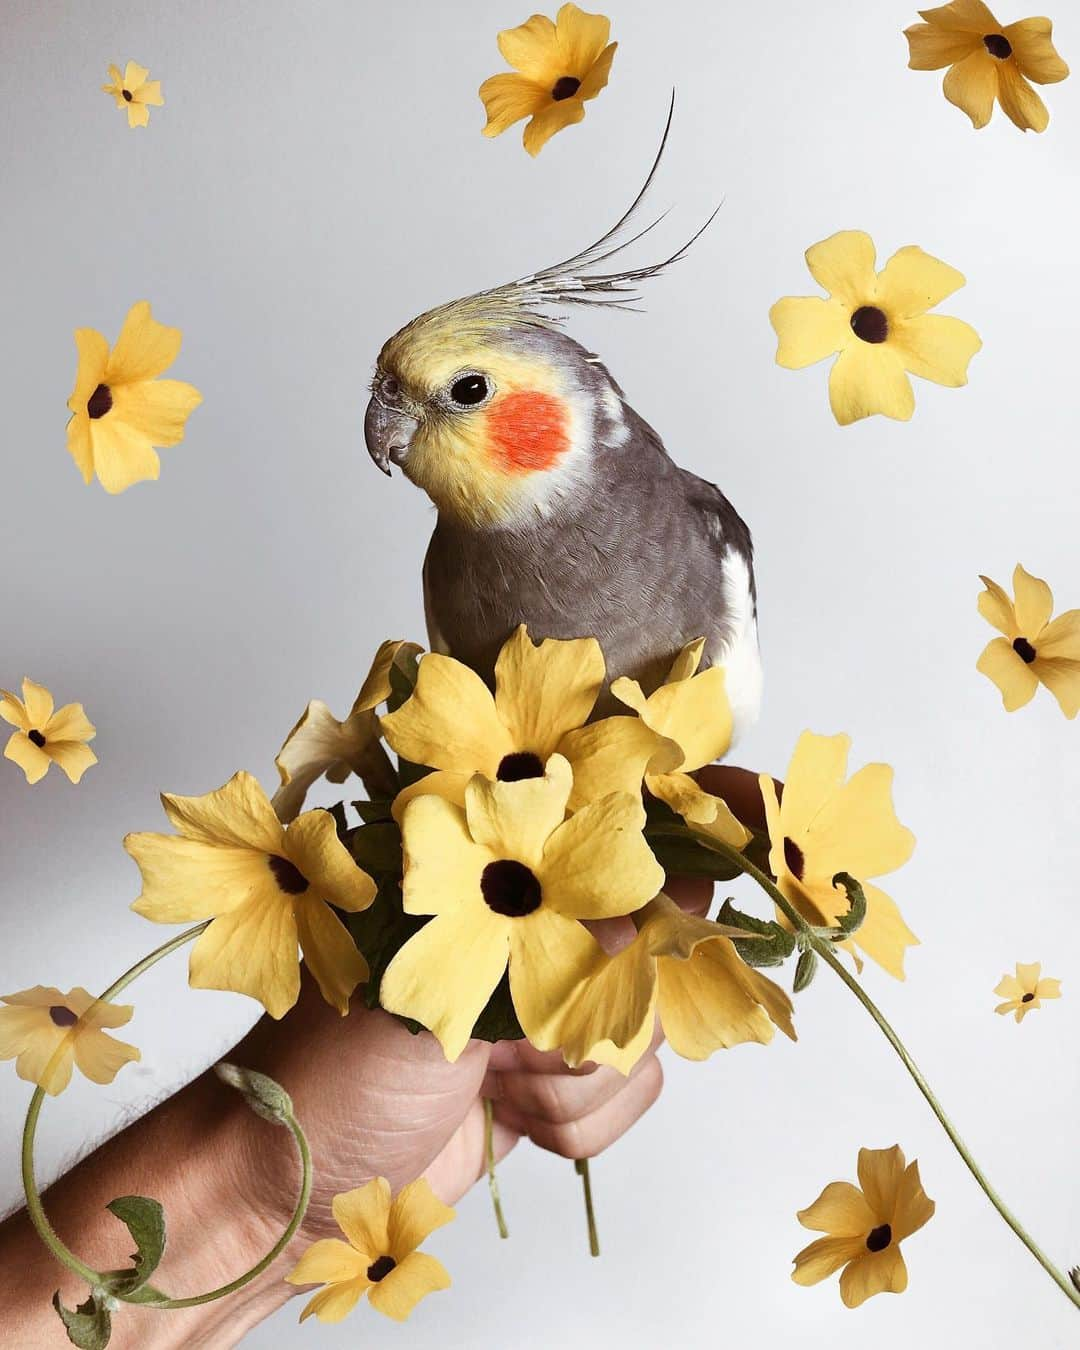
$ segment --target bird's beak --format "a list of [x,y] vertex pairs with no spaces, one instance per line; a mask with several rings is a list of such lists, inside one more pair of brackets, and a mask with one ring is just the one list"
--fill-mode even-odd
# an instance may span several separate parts
[[364,427],[367,449],[374,463],[389,477],[391,463],[402,464],[408,452],[412,438],[418,427],[418,420],[407,413],[391,408],[372,396],[367,408]]

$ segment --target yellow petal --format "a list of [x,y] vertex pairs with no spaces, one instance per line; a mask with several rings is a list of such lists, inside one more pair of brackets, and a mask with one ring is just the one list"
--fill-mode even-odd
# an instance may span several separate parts
[[429,1234],[455,1219],[455,1210],[438,1199],[425,1178],[422,1177],[402,1187],[394,1200],[390,1210],[388,1225],[388,1253],[399,1262],[422,1243]]
[[107,1028],[113,1029],[128,1024],[135,1010],[131,1005],[118,1005],[106,1002],[96,997],[80,986],[75,986],[61,1001],[79,1016],[81,1027],[94,1029]]
[[[784,834],[798,841],[804,836],[817,813],[841,788],[845,780],[851,741],[845,734],[828,737],[805,731],[800,737],[786,773],[780,817]],[[763,792],[767,795],[772,782],[762,779]]]
[[368,1258],[369,1263],[389,1253],[389,1221],[391,1210],[391,1191],[389,1182],[384,1177],[376,1177],[364,1185],[333,1197],[332,1210],[334,1218],[354,1249]]
[[388,699],[392,690],[390,673],[396,659],[403,653],[419,657],[423,650],[418,644],[403,640],[386,640],[380,644],[368,673],[351,710],[352,714],[370,711]]
[[1038,981],[1034,991],[1038,1000],[1053,999],[1061,997],[1061,980],[1053,978],[1043,978]]
[[160,476],[160,460],[147,437],[114,417],[108,416],[90,423],[90,439],[93,462],[99,481],[108,493],[115,495],[142,481],[154,481]]
[[968,382],[968,367],[972,359],[982,348],[981,338],[970,325],[956,318],[937,315],[925,315],[899,324],[893,330],[893,340],[907,369],[912,373],[946,387],[961,387]]
[[1053,694],[1065,716],[1072,721],[1080,711],[1080,661],[1060,659],[1040,659],[1036,660],[1032,667],[1037,677]]
[[59,766],[73,784],[78,784],[87,769],[98,762],[96,755],[88,746],[81,742],[69,741],[49,741],[45,752],[51,760]]
[[919,11],[921,17],[933,25],[945,31],[956,32],[973,32],[981,36],[999,31],[997,20],[983,0],[951,0],[951,3],[931,9]]
[[518,748],[498,716],[493,697],[478,675],[461,663],[437,653],[427,653],[420,662],[417,684],[411,697],[396,711],[380,720],[386,740],[397,753],[413,763],[469,774],[480,772],[494,779],[502,757]]
[[865,1237],[880,1221],[860,1189],[847,1181],[829,1183],[813,1204],[797,1213],[798,1220],[806,1228],[842,1237]]
[[934,1215],[936,1205],[926,1194],[920,1178],[918,1161],[911,1163],[903,1172],[896,1189],[893,1216],[891,1221],[893,1242],[898,1243],[917,1231]]
[[162,803],[169,821],[181,834],[192,840],[276,853],[283,852],[284,832],[262,787],[251,774],[240,770],[220,788],[200,796],[188,797],[162,793]]
[[850,943],[839,944],[849,951],[853,943],[897,980],[904,980],[904,960],[907,947],[919,944],[919,940],[907,925],[894,901],[881,888],[865,883],[863,887],[867,902],[866,917]]
[[564,820],[572,779],[570,765],[561,755],[552,755],[547,764],[544,777],[508,782],[495,782],[476,775],[466,789],[466,816],[470,833],[475,843],[489,850],[492,856],[520,861],[535,870],[540,863],[549,836]]
[[109,351],[107,340],[100,332],[89,328],[76,329],[74,334],[78,359],[75,387],[67,402],[68,409],[77,414],[85,414],[88,401],[99,384],[103,382]]
[[486,865],[493,860],[494,854],[474,842],[467,826],[464,810],[438,796],[421,796],[411,802],[404,813],[402,827],[404,861],[403,904],[405,911],[412,914],[454,912],[466,904],[480,904],[480,879]]
[[417,1020],[437,1037],[448,1060],[454,1063],[468,1043],[476,1021],[506,969],[509,952],[509,926],[515,921],[495,914],[481,902],[439,914],[403,945],[385,971],[380,987],[380,1002],[386,1010]]
[[659,736],[639,717],[612,716],[570,732],[560,742],[559,750],[572,766],[573,778],[569,807],[573,812],[585,804],[617,791],[639,793],[646,772],[667,772],[682,763],[682,750],[671,741]]
[[1012,644],[1005,638],[995,638],[987,645],[977,663],[977,670],[991,679],[1001,692],[1005,709],[1010,712],[1015,711],[1029,703],[1037,690],[1039,681],[1032,667],[1025,663],[1014,650]]
[[50,1095],[56,1096],[70,1084],[74,1062],[76,1037],[55,1027],[56,1034],[40,1033],[28,1042],[16,1058],[16,1074],[25,1081],[36,1083]]
[[96,729],[86,716],[82,704],[70,703],[62,707],[49,719],[44,731],[49,740],[68,741],[90,741],[96,736]]
[[549,89],[563,72],[559,67],[562,54],[558,42],[556,24],[545,16],[535,14],[517,28],[500,31],[497,40],[499,49],[506,62],[525,76]]
[[450,1287],[451,1281],[446,1269],[436,1258],[422,1252],[411,1252],[392,1271],[369,1289],[368,1299],[373,1308],[396,1321],[405,1321],[419,1301],[430,1293]]
[[153,833],[134,833],[124,838],[124,847],[137,864],[142,876],[142,893],[132,905],[134,911],[154,922],[165,923],[191,922],[235,909],[256,895],[272,900],[277,888],[270,870],[268,856],[245,847],[221,846],[176,836]]
[[124,87],[130,92],[134,91],[145,83],[149,73],[147,68],[142,67],[133,61],[128,61],[125,70],[123,80]]
[[30,726],[43,731],[53,716],[54,701],[50,691],[45,687],[25,677],[22,683],[23,701]]
[[90,419],[84,414],[74,415],[69,419],[66,430],[66,444],[85,482],[89,485],[94,475],[93,452],[90,429]]
[[[657,1006],[664,1033],[676,1053],[690,1060],[705,1060],[716,1050],[748,1042],[769,1043],[774,1036],[774,1023],[761,999],[761,984],[772,984],[742,963],[729,939],[718,937],[698,942],[688,960],[671,957],[658,958],[659,997]],[[791,1036],[790,1002],[777,986],[771,985],[773,1007],[787,1005],[786,1026]]]
[[0,690],[0,718],[20,730],[27,731],[33,729],[33,725],[29,719],[23,702],[14,694],[9,691]]
[[1063,613],[1046,626],[1039,637],[1038,657],[1049,659],[1080,660],[1080,610],[1075,609]]
[[1024,992],[1034,992],[1041,975],[1041,963],[1016,963],[1016,976]]
[[161,94],[160,81],[148,81],[140,87],[135,95],[136,102],[153,106],[164,106],[164,100]]
[[1029,574],[1019,563],[1015,568],[1013,578],[1016,621],[1021,633],[1034,643],[1049,622],[1053,611],[1053,598],[1051,590],[1046,582]]
[[347,1015],[351,996],[357,985],[367,980],[369,973],[367,962],[337,915],[321,900],[299,898],[295,905],[296,920],[299,940],[307,967],[318,983],[323,998],[343,1016]]
[[487,137],[498,136],[519,120],[531,116],[548,105],[550,98],[549,90],[515,73],[504,73],[487,78],[479,87],[479,95],[484,105],[487,116],[487,121],[482,134]]
[[392,806],[393,817],[400,825],[403,820],[405,808],[417,797],[428,795],[437,795],[452,803],[464,807],[466,789],[473,775],[442,770],[434,770],[403,789],[395,797]]
[[603,15],[586,13],[573,3],[566,3],[559,9],[556,20],[556,37],[564,65],[561,73],[573,75],[580,79],[585,76],[607,47],[610,36],[610,20]]
[[335,718],[326,704],[320,700],[312,700],[290,732],[275,759],[282,785],[275,793],[271,801],[277,816],[284,824],[294,820],[301,809],[307,793],[314,782],[332,766],[349,758],[361,735],[373,741],[377,733],[374,714],[369,712],[351,730],[356,736],[345,730],[345,724]]
[[564,1005],[557,1041],[569,1066],[576,1067],[587,1061],[605,1064],[627,1075],[647,1049],[652,1037],[657,993],[656,964],[648,939],[639,933],[632,942],[615,956],[609,956],[597,947],[593,962]]
[[1007,594],[999,584],[984,576],[979,577],[987,589],[978,596],[978,609],[983,618],[999,631],[1011,640],[1017,635],[1013,605]]
[[974,126],[978,129],[986,126],[990,121],[999,86],[999,63],[980,45],[972,54],[952,67],[945,76],[943,90],[947,99],[970,117]]
[[129,127],[145,127],[149,120],[149,108],[137,101],[133,100],[126,104]]
[[891,319],[909,319],[924,314],[966,284],[962,273],[916,246],[907,246],[897,251],[889,260],[879,277],[879,296]]
[[866,1250],[864,1237],[826,1237],[814,1241],[796,1255],[792,1278],[794,1282],[804,1287],[816,1284],[829,1277],[843,1266],[861,1256]]
[[282,894],[275,900],[266,900],[259,896],[215,919],[197,941],[190,956],[189,979],[190,987],[226,990],[246,994],[259,1001],[273,1018],[281,1018],[296,1003],[300,985],[297,926],[292,906]]
[[180,350],[182,335],[179,329],[165,326],[153,318],[149,301],[140,301],[133,305],[127,314],[116,344],[112,351],[104,375],[104,382],[110,387],[152,379],[161,374],[174,362]]
[[1024,989],[1014,975],[1005,975],[992,992],[1002,997],[1015,999],[1023,995]]
[[513,920],[510,926],[509,980],[513,1003],[523,1030],[530,1042],[539,1049],[555,1049],[562,1043],[562,1023],[575,991],[603,954],[598,943],[578,921],[566,918],[546,905],[542,905],[527,916]]
[[742,849],[752,836],[750,832],[736,818],[722,799],[703,790],[692,778],[685,774],[650,775],[646,781],[651,793],[663,801],[688,822],[735,848]]
[[699,637],[684,646],[675,658],[663,683],[668,684],[691,678],[698,672],[706,643],[705,637]]
[[371,1263],[368,1255],[360,1253],[348,1244],[337,1239],[324,1239],[310,1245],[290,1272],[283,1278],[293,1285],[341,1283],[366,1274],[367,1266]]
[[892,800],[893,769],[885,764],[872,764],[863,767],[824,801],[796,841],[802,849],[805,861],[804,877],[808,884],[819,879],[829,883],[837,873],[845,871],[862,881],[894,871],[909,860],[916,844],[913,834],[898,822]]
[[902,1293],[907,1288],[908,1278],[906,1267],[899,1248],[895,1243],[881,1252],[866,1252],[858,1259],[851,1262],[841,1275],[840,1286],[842,1300],[847,1308],[859,1307],[867,1298],[882,1292]]
[[20,731],[14,731],[8,740],[4,752],[4,757],[17,764],[24,772],[27,783],[33,785],[42,779],[48,771],[52,761],[46,753],[30,741],[27,735]]
[[113,405],[110,416],[124,423],[143,436],[154,446],[167,447],[175,445],[183,439],[187,418],[202,401],[202,394],[191,383],[170,379],[157,379],[117,385],[113,391]]
[[340,1283],[332,1284],[315,1294],[306,1304],[300,1315],[300,1323],[313,1314],[320,1322],[331,1324],[342,1321],[352,1310],[370,1284],[365,1275],[363,1277]]
[[875,1224],[892,1223],[900,1181],[905,1169],[905,1157],[898,1145],[885,1149],[860,1149],[858,1159],[858,1175],[863,1194],[875,1218]]
[[548,107],[536,113],[526,125],[523,136],[523,143],[527,152],[535,157],[551,137],[564,128],[582,121],[585,115],[584,103],[580,97],[576,96],[551,103]]
[[841,231],[812,246],[805,255],[810,272],[821,287],[852,311],[875,297],[877,292],[877,280],[875,270],[876,251],[871,237],[862,231]]
[[[663,685],[650,696],[641,716],[655,732],[673,741],[682,749],[684,757],[679,768],[688,773],[722,757],[730,747],[733,722],[725,685],[725,670],[715,666],[689,679]],[[616,681],[611,688],[616,697],[622,697],[616,686],[625,687],[624,681]]]
[[840,351],[851,339],[850,310],[838,299],[815,297],[787,297],[772,306],[769,317],[778,339],[776,364],[788,369],[801,369],[814,364]]
[[286,833],[283,852],[309,882],[311,894],[347,912],[358,912],[368,908],[375,898],[377,889],[375,883],[356,863],[338,836],[333,817],[325,810],[315,810],[303,814],[291,825]]
[[1070,72],[1067,64],[1057,52],[1052,41],[1052,21],[1042,16],[1019,21],[1004,28],[1003,32],[1012,47],[1016,62],[1024,77],[1039,84],[1047,84],[1059,82],[1067,78]]
[[495,668],[495,709],[518,749],[532,752],[545,762],[557,750],[564,733],[583,726],[591,714],[605,678],[604,653],[594,638],[563,641],[547,639],[535,646],[529,638],[525,625],[521,625],[502,647]]
[[911,420],[915,407],[914,392],[905,371],[899,350],[891,343],[871,344],[856,339],[841,352],[831,370],[829,383],[830,405],[839,425],[848,425],[867,417],[880,414],[899,421]]
[[998,98],[1003,111],[1017,127],[1024,131],[1030,130],[1043,132],[1049,124],[1049,112],[1044,102],[1012,62],[1003,62],[998,73]]
[[949,32],[924,23],[913,25],[905,30],[910,50],[909,69],[926,71],[941,69],[954,64],[968,56],[981,40],[979,34],[966,32]]
[[544,902],[569,918],[587,919],[616,916],[633,912],[658,893],[663,883],[663,871],[641,833],[646,819],[640,799],[620,792],[584,807],[555,831],[548,841],[537,874],[543,888]]
[[98,1084],[110,1084],[120,1069],[127,1063],[140,1060],[141,1054],[137,1048],[94,1029],[85,1029],[76,1034],[74,1051],[76,1065],[87,1078]]
[[612,42],[600,55],[582,80],[576,96],[585,102],[596,97],[607,85],[613,60],[618,44]]

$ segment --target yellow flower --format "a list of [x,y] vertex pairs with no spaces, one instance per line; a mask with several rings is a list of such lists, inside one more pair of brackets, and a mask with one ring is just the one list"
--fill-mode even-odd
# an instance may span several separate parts
[[366,1291],[371,1306],[396,1321],[405,1321],[417,1303],[429,1293],[450,1287],[450,1277],[440,1261],[416,1249],[430,1233],[455,1218],[455,1211],[438,1200],[423,1177],[403,1187],[391,1203],[390,1182],[379,1176],[360,1188],[333,1197],[332,1214],[349,1242],[326,1238],[311,1245],[285,1279],[294,1285],[321,1284],[327,1286],[312,1297],[301,1312],[300,1322],[314,1314],[321,1322],[338,1322],[346,1317]]
[[152,319],[150,303],[142,300],[131,307],[112,352],[102,334],[93,329],[77,329],[75,337],[79,358],[75,386],[67,405],[73,414],[67,425],[67,446],[87,484],[96,473],[106,491],[115,495],[139,481],[158,479],[161,464],[153,446],[170,447],[182,441],[187,417],[202,402],[202,395],[190,383],[157,378],[175,361],[181,347],[181,330],[167,327]]
[[632,913],[659,892],[664,876],[641,833],[646,817],[639,797],[617,792],[563,820],[572,784],[568,761],[554,754],[543,778],[494,783],[478,775],[467,785],[465,809],[438,796],[421,796],[410,803],[403,817],[404,911],[435,916],[397,952],[382,978],[379,998],[386,1009],[415,1019],[434,1032],[451,1062],[462,1053],[478,1016],[509,966],[510,991],[522,1028],[535,1047],[548,1050],[559,1044],[559,1024],[566,997],[593,963],[599,946],[580,921]]
[[382,792],[393,793],[395,782],[392,768],[379,741],[379,723],[374,709],[389,697],[391,664],[404,648],[417,655],[421,649],[415,644],[402,641],[388,641],[381,643],[370,670],[346,720],[338,721],[322,700],[312,700],[288,736],[275,760],[282,783],[271,801],[281,821],[290,823],[298,814],[313,783],[324,773],[331,782],[342,783],[353,771]]
[[568,1064],[574,1067],[588,1060],[605,1063],[628,1074],[650,1043],[656,1015],[672,1048],[685,1059],[706,1060],[715,1050],[746,1042],[769,1043],[778,1025],[793,1041],[792,1004],[782,989],[740,960],[730,938],[745,935],[736,929],[685,913],[663,893],[638,914],[639,931],[633,943],[613,958],[601,952],[566,1005],[559,1038]]
[[1016,963],[1016,974],[1003,976],[994,993],[1007,1000],[995,1007],[995,1012],[1002,1015],[1013,1012],[1017,1023],[1021,1022],[1027,1013],[1040,1007],[1044,999],[1055,999],[1061,996],[1060,979],[1041,978],[1041,963],[1028,964]]
[[149,122],[149,106],[164,106],[164,100],[161,94],[160,81],[148,81],[149,70],[129,60],[122,76],[117,66],[110,64],[108,71],[111,83],[102,86],[103,91],[113,96],[118,108],[126,108],[129,127],[145,127]]
[[0,1008],[0,1059],[15,1058],[18,1077],[36,1084],[52,1096],[62,1092],[71,1080],[73,1064],[94,1083],[110,1084],[124,1064],[141,1059],[139,1049],[106,1035],[102,1028],[115,1029],[130,1021],[134,1007],[103,1003],[78,986],[64,995],[58,988],[39,986],[0,998],[5,1007]]
[[585,118],[585,102],[596,97],[607,84],[617,43],[609,43],[610,21],[605,16],[586,13],[571,2],[560,7],[555,23],[545,16],[534,14],[521,26],[498,33],[499,51],[517,73],[497,74],[484,81],[479,90],[488,118],[483,135],[495,137],[523,118],[530,117],[522,138],[527,151],[535,157],[554,133]]
[[901,248],[877,274],[874,242],[862,231],[842,231],[811,247],[804,256],[814,278],[829,296],[780,299],[769,313],[778,338],[777,364],[789,369],[802,369],[839,353],[830,373],[829,389],[832,411],[841,426],[878,413],[904,422],[912,417],[916,401],[907,372],[949,387],[965,386],[969,362],[983,344],[972,326],[956,318],[927,313],[966,283],[962,274],[914,245]]
[[[548,757],[562,749],[566,734],[588,720],[604,682],[606,664],[596,639],[546,640],[534,646],[522,624],[503,645],[496,663],[494,697],[479,676],[463,663],[433,652],[421,659],[415,691],[399,710],[380,719],[387,742],[403,759],[436,769],[398,795],[393,807],[399,821],[408,802],[421,795],[437,794],[462,806],[467,785],[477,772],[492,780],[509,781],[542,777]],[[623,785],[605,781],[599,772],[591,778],[598,798]],[[582,800],[575,794],[572,807]]]
[[324,810],[308,811],[285,829],[260,785],[250,774],[239,772],[220,789],[196,798],[161,794],[165,813],[179,834],[136,833],[128,835],[123,844],[140,868],[144,889],[131,908],[157,923],[181,923],[213,918],[192,949],[188,978],[192,987],[230,990],[255,997],[275,1019],[295,1005],[300,985],[298,945],[327,1002],[345,1016],[354,987],[368,976],[367,964],[331,906],[350,912],[362,911],[372,903],[377,889],[339,841],[332,816]]
[[903,1293],[909,1278],[899,1244],[921,1228],[935,1213],[935,1203],[925,1195],[916,1161],[905,1167],[905,1157],[898,1145],[886,1150],[860,1149],[858,1164],[859,1187],[845,1181],[828,1184],[813,1205],[797,1214],[799,1221],[809,1229],[829,1234],[797,1253],[792,1279],[804,1287],[820,1282],[844,1266],[840,1281],[841,1298],[847,1307],[856,1308],[873,1295],[884,1292]]
[[867,880],[896,870],[912,856],[915,836],[898,822],[891,799],[893,769],[883,764],[866,765],[845,782],[851,740],[846,734],[829,737],[803,732],[789,766],[780,804],[773,779],[763,774],[760,780],[771,843],[770,864],[782,894],[814,925],[832,926],[849,907],[845,890],[832,887],[833,876],[845,871],[862,883],[867,903],[865,920],[849,941],[840,944],[852,954],[861,969],[854,945],[898,979],[904,979],[903,963],[906,946],[919,944],[890,897]]
[[94,738],[96,730],[86,717],[82,704],[72,702],[54,712],[54,700],[48,689],[25,677],[22,683],[23,699],[8,691],[0,690],[0,717],[16,728],[5,745],[4,756],[17,764],[24,772],[28,783],[34,784],[44,777],[52,763],[57,763],[73,784],[77,784],[87,769],[98,759],[86,743]]
[[955,0],[949,4],[919,13],[926,22],[904,30],[910,44],[910,69],[935,71],[949,66],[943,87],[946,98],[970,117],[976,129],[986,126],[991,119],[995,97],[1008,117],[1022,130],[1044,131],[1049,121],[1048,109],[1028,81],[1044,85],[1061,81],[1069,76],[1069,67],[1056,52],[1052,40],[1052,22],[1047,18],[1028,18],[1002,28],[983,0]]
[[1001,692],[1006,711],[1015,711],[1029,703],[1041,683],[1053,694],[1066,717],[1073,720],[1080,709],[1080,610],[1069,610],[1052,621],[1053,595],[1045,581],[1032,576],[1018,563],[1013,578],[1015,601],[1011,601],[1003,588],[985,576],[980,577],[986,588],[979,596],[978,607],[982,616],[1004,636],[993,639],[982,652],[976,668],[993,682]]

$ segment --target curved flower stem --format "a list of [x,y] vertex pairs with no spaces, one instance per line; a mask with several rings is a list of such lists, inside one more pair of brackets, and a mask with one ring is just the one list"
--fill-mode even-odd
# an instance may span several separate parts
[[939,1102],[923,1074],[886,1018],[857,980],[843,965],[830,941],[819,936],[768,876],[737,851],[721,841],[693,832],[701,844],[726,857],[765,891],[806,942],[851,991],[870,1015],[897,1054],[966,1166],[997,1212],[1023,1244],[1074,1305],[1080,1307],[1080,1292],[1066,1275],[1055,1266],[1013,1214],[988,1180]]
[[483,1102],[485,1120],[484,1137],[485,1157],[489,1188],[500,1238],[505,1239],[509,1237],[508,1229],[502,1207],[495,1165],[493,1131],[493,1101],[485,1097]]
[[[110,1295],[118,1301],[136,1303],[161,1309],[179,1309],[197,1306],[226,1296],[243,1287],[269,1267],[293,1238],[307,1210],[313,1181],[313,1169],[309,1145],[300,1125],[290,1113],[280,1119],[290,1131],[296,1143],[302,1166],[302,1181],[300,1195],[293,1215],[277,1242],[263,1258],[241,1276],[214,1290],[182,1298],[159,1298],[149,1303],[135,1295],[109,1290]],[[38,1086],[30,1101],[22,1139],[22,1175],[29,1217],[42,1241],[59,1262],[83,1278],[95,1290],[102,1288],[105,1276],[86,1264],[65,1245],[52,1227],[45,1213],[34,1175],[34,1143],[45,1092]],[[171,939],[135,964],[115,981],[99,998],[98,1002],[110,1002],[140,975],[166,956],[199,936],[212,920],[207,920]]]
[[581,1176],[583,1185],[589,1242],[590,1254],[594,1257],[600,1256],[600,1251],[591,1184],[591,1177],[588,1158],[583,1158],[574,1161],[575,1171]]

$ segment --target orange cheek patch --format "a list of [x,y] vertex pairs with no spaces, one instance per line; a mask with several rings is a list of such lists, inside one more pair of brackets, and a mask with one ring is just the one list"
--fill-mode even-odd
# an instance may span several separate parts
[[547,393],[522,391],[508,394],[494,401],[488,411],[486,425],[492,452],[503,467],[515,473],[550,469],[569,448],[566,407],[560,399]]

